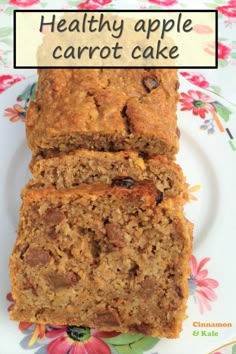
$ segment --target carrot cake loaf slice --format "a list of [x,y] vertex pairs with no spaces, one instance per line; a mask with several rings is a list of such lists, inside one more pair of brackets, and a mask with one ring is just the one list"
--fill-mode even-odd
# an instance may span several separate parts
[[135,183],[131,180],[122,184],[121,179],[114,179],[111,186],[103,184],[81,185],[74,189],[58,190],[50,187],[39,190],[29,190],[24,194],[17,239],[10,261],[10,269],[13,297],[15,302],[10,312],[11,319],[18,321],[86,326],[103,330],[134,333],[142,333],[147,335],[174,338],[179,336],[185,316],[186,304],[188,293],[189,262],[192,236],[191,224],[184,218],[182,208],[176,199],[165,199],[160,204],[158,191],[150,182]]
[[103,151],[136,150],[150,154],[161,154],[173,158],[178,149],[178,134],[176,122],[176,109],[178,97],[178,85],[177,70],[172,69],[39,69],[38,87],[36,102],[31,102],[27,112],[26,127],[28,143],[34,155],[41,155],[45,157],[48,153],[62,151],[66,152],[81,148]]
[[140,181],[146,179],[151,181],[155,184],[156,188],[167,196],[171,197],[183,194],[186,189],[186,183],[181,168],[175,163],[169,160],[164,156],[154,156],[148,159],[144,159],[136,151],[106,152],[101,152],[85,150],[77,150],[68,154],[62,153],[59,156],[45,159],[41,159],[37,161],[32,160],[31,166],[31,170],[33,177],[28,186],[30,188],[41,188],[52,185],[57,189],[63,189],[75,187],[82,183],[86,183],[101,182],[110,184],[113,178],[118,177],[125,177]]

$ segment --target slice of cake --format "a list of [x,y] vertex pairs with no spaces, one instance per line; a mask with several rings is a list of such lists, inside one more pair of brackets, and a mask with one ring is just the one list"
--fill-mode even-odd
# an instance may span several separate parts
[[33,177],[28,186],[32,188],[41,188],[52,185],[59,189],[63,189],[76,187],[82,183],[86,183],[101,182],[111,184],[112,180],[117,177],[127,177],[139,181],[147,179],[155,183],[156,188],[167,196],[172,196],[183,195],[186,188],[185,181],[180,167],[163,156],[154,156],[149,159],[145,159],[138,155],[138,153],[133,151],[125,151],[113,153],[111,152],[100,152],[85,150],[77,150],[69,154],[62,153],[60,156],[46,159],[41,159],[38,161],[32,161],[31,166]]
[[38,190],[30,190],[25,193],[21,210],[17,241],[10,259],[10,269],[13,297],[15,302],[9,314],[12,320],[66,325],[86,326],[103,330],[136,333],[172,338],[179,336],[184,318],[188,293],[189,260],[191,249],[191,225],[184,217],[178,199],[167,199],[159,203],[159,195],[154,186],[148,182],[135,183],[130,180],[123,185],[118,178],[110,187],[103,184],[81,185],[77,188],[62,191],[49,188]]
[[38,88],[36,102],[31,102],[27,113],[26,125],[28,142],[33,154],[45,156],[60,151],[67,152],[82,148],[101,151],[136,150],[150,155],[157,154],[165,155],[174,158],[174,154],[178,151],[178,134],[176,122],[176,109],[178,97],[178,84],[177,71],[172,69],[44,69],[39,71]]

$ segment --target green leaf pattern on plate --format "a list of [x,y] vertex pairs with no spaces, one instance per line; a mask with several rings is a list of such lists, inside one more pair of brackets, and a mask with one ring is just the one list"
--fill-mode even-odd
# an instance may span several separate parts
[[232,113],[227,107],[223,105],[219,102],[218,103],[217,101],[212,103],[218,113],[222,119],[226,122],[228,122],[230,117],[231,112]]
[[140,334],[133,334],[135,335],[127,334],[122,334],[114,338],[103,339],[104,343],[105,342],[109,345],[112,350],[112,353],[116,354],[142,354],[146,351],[154,347],[160,340],[159,338],[156,338],[148,336],[144,336]]
[[232,347],[232,354],[236,354],[236,345],[235,343]]
[[30,100],[35,100],[36,84],[35,82],[33,85],[30,85],[26,87],[26,88],[17,98],[18,101],[25,101],[25,103],[24,108],[27,109]]

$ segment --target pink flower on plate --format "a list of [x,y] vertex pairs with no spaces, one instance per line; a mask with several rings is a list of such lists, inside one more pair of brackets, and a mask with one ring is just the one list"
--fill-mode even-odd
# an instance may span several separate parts
[[232,50],[228,47],[224,45],[220,42],[218,42],[218,58],[221,59],[227,59],[231,51]]
[[190,261],[191,275],[189,280],[190,294],[193,295],[199,307],[200,314],[203,314],[205,309],[209,311],[211,310],[211,306],[210,302],[214,301],[218,298],[213,289],[217,288],[219,285],[218,281],[211,278],[207,278],[208,274],[208,269],[203,269],[205,265],[210,259],[209,257],[202,259],[198,264],[195,256],[192,256]]
[[199,115],[202,119],[205,118],[206,113],[215,111],[215,109],[213,105],[212,104],[214,101],[211,97],[198,91],[192,90],[188,90],[187,94],[182,92],[179,100],[182,106],[181,107],[181,111],[191,110],[194,115]]
[[12,75],[6,74],[4,75],[0,75],[0,93],[2,92],[15,83],[20,81],[24,79],[25,79],[25,77],[20,75]]
[[113,1],[111,0],[86,0],[86,1],[78,5],[77,8],[82,9],[91,10],[102,9],[103,7],[104,6],[111,3]]
[[47,349],[48,354],[82,354],[91,353],[111,354],[111,351],[109,347],[101,338],[111,338],[120,334],[116,332],[108,332],[91,330],[87,327],[67,326],[51,326],[52,329],[45,334],[49,338],[56,338],[48,344]]
[[40,0],[10,0],[9,3],[9,5],[24,7],[29,7],[40,3]]
[[[225,45],[220,42],[218,42],[218,58],[226,60],[228,57],[231,51],[231,48]],[[206,52],[211,55],[215,55],[215,46],[214,42],[209,42],[205,48],[204,47],[205,52]]]
[[202,88],[208,88],[210,85],[208,81],[206,79],[201,73],[189,72],[181,72],[179,73],[189,81],[194,84]]
[[172,6],[178,3],[178,0],[147,0],[151,3],[162,6]]
[[216,8],[219,12],[225,16],[233,18],[236,18],[236,1],[234,0],[229,1],[226,5],[220,6],[219,6]]

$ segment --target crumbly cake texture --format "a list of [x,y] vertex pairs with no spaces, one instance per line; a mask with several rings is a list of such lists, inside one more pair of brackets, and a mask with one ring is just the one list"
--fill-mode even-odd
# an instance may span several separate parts
[[178,151],[178,134],[176,122],[176,109],[178,97],[178,85],[177,70],[173,69],[84,69],[77,70],[72,69],[41,69],[39,72],[37,96],[36,102],[31,102],[27,111],[26,128],[28,143],[34,155],[46,156],[61,151],[67,152],[80,148],[103,151],[136,150],[150,155],[157,154],[165,155],[174,158],[174,154]]
[[31,171],[33,175],[33,179],[29,183],[28,188],[41,188],[52,185],[57,189],[63,189],[75,187],[82,183],[88,183],[101,182],[111,184],[112,180],[118,176],[122,177],[126,176],[138,181],[147,180],[154,182],[156,188],[168,197],[182,195],[186,189],[186,183],[181,168],[175,163],[162,156],[154,156],[146,160],[136,152],[132,151],[112,152],[101,152],[85,150],[78,150],[68,154],[63,153],[59,156],[46,159],[41,159],[38,161],[32,161],[31,166]]
[[76,325],[86,326],[101,330],[136,333],[172,338],[179,336],[184,318],[188,293],[189,260],[191,249],[191,224],[184,218],[181,206],[177,199],[166,199],[159,203],[156,188],[150,182],[132,183],[123,188],[119,180],[109,187],[103,184],[81,185],[77,188],[59,191],[49,187],[41,190],[30,190],[24,195],[17,241],[10,262],[10,270],[12,286],[12,294],[15,302],[10,312],[11,319],[19,321]]

